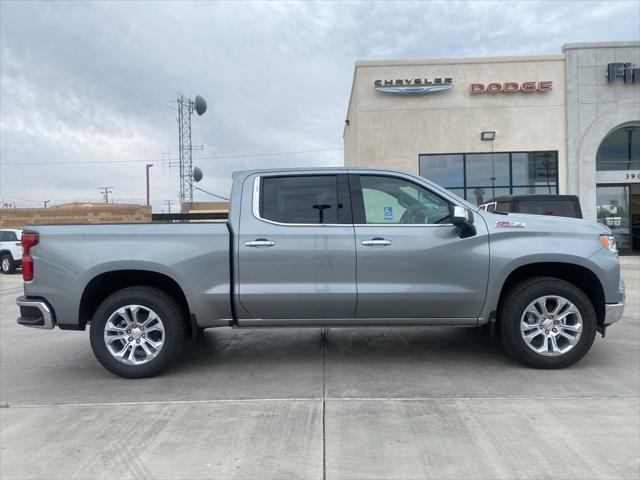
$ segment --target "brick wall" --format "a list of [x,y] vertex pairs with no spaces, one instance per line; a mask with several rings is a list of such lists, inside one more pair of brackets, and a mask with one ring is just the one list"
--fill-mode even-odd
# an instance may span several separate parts
[[47,208],[0,208],[0,228],[21,228],[26,225],[72,223],[126,223],[151,222],[151,207],[135,204],[109,204],[76,203],[54,206]]

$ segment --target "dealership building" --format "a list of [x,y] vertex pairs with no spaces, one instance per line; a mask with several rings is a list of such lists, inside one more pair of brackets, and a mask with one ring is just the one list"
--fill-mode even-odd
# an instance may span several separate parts
[[344,133],[345,166],[353,166],[400,169],[417,173],[444,186],[474,204],[480,204],[500,195],[557,193],[579,195],[584,218],[599,220],[613,228],[623,253],[640,253],[640,41],[564,44],[559,55],[423,60],[357,61],[355,68]]

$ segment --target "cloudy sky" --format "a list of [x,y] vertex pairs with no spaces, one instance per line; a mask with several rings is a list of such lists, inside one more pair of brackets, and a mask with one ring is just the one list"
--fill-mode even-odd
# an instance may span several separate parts
[[[26,2],[0,1],[0,201],[23,206],[41,206],[42,202],[101,201],[99,186],[112,186],[115,202],[144,202],[145,192],[145,164],[150,162],[153,211],[161,211],[165,200],[177,200],[178,173],[169,163],[177,158],[177,130],[174,103],[177,91],[206,98],[210,107],[204,116],[193,118],[193,144],[204,144],[204,150],[194,152],[195,162],[205,173],[201,188],[227,196],[232,170],[273,166],[342,165],[342,132],[354,64],[359,59],[430,58],[559,53],[563,42],[640,40],[640,0],[625,1],[481,2],[203,2]],[[213,200],[207,194],[196,192],[194,200]]]

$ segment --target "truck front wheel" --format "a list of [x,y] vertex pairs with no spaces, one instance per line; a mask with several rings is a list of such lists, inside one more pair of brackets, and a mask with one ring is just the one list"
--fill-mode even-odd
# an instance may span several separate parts
[[144,286],[136,286],[123,289],[112,294],[100,304],[91,322],[90,335],[91,346],[97,359],[106,369],[117,375],[127,378],[138,378],[156,376],[180,355],[183,346],[185,326],[182,312],[174,299],[160,289]]
[[498,313],[499,333],[506,350],[518,360],[532,367],[550,369],[570,366],[582,358],[590,350],[595,338],[597,321],[593,306],[583,291],[569,282],[554,277],[536,277],[522,281],[509,290],[501,304]]

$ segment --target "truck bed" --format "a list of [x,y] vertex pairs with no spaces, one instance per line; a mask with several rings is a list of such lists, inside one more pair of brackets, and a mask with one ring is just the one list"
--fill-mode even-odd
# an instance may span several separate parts
[[79,311],[81,299],[78,295],[92,282],[98,282],[102,274],[119,272],[124,283],[128,271],[143,270],[165,276],[178,284],[185,296],[191,310],[203,327],[207,321],[213,326],[231,319],[230,292],[230,233],[226,222],[211,223],[138,223],[134,224],[54,225],[27,226],[25,230],[39,232],[39,244],[31,250],[35,266],[34,280],[24,284],[25,294],[46,297],[53,308],[56,322],[61,328],[81,328],[86,320]]

